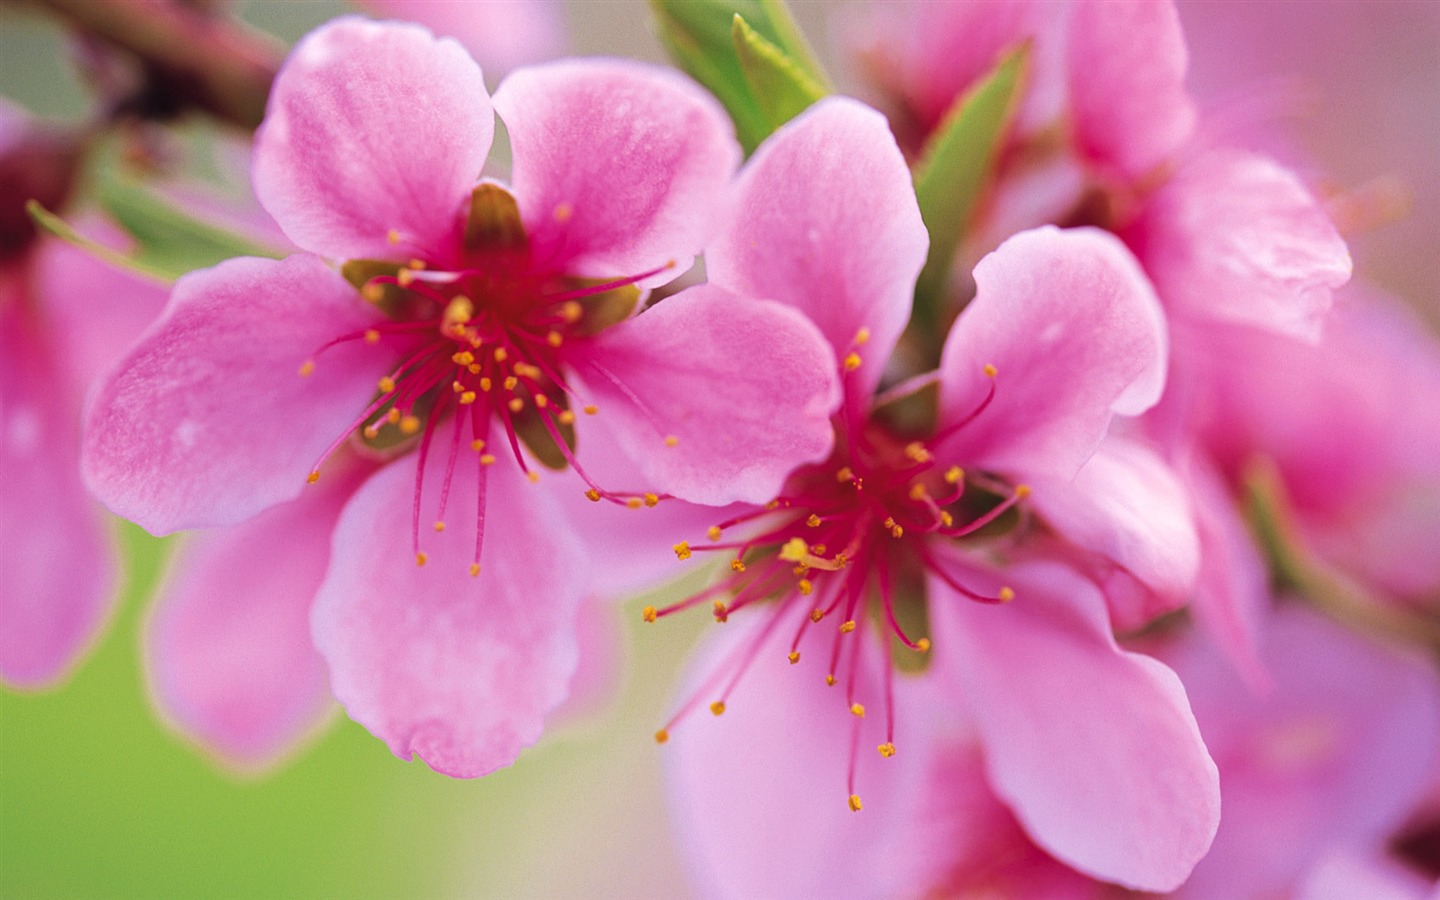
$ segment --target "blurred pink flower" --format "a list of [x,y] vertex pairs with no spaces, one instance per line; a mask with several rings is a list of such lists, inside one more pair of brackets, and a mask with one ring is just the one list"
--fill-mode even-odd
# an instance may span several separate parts
[[[620,61],[568,61],[515,73],[494,96],[515,154],[513,190],[474,181],[489,151],[494,119],[479,70],[459,46],[412,26],[339,19],[300,41],[276,82],[255,151],[255,193],[303,253],[284,260],[235,259],[178,281],[165,317],[97,393],[88,427],[84,469],[97,496],[152,531],[242,522],[298,494],[330,455],[346,444],[385,463],[345,500],[310,621],[337,699],[401,757],[418,754],[440,772],[472,777],[506,764],[539,736],[545,715],[563,700],[576,660],[575,616],[586,586],[587,552],[548,479],[543,484],[520,445],[547,446],[583,475],[565,438],[578,407],[599,412],[654,486],[654,494],[614,494],[590,480],[591,497],[637,506],[673,494],[705,503],[769,497],[792,467],[828,453],[835,386],[823,363],[829,352],[804,317],[779,305],[696,288],[626,319],[639,291],[682,273],[705,237],[707,206],[720,196],[739,154],[722,112],[704,92],[672,73]],[[321,256],[363,261],[361,290],[326,265]]]
[[565,51],[567,40],[564,18],[564,4],[559,0],[363,0],[363,4],[384,17],[413,21],[425,26],[438,36],[456,38],[476,60],[483,61],[488,72],[501,75],[519,66],[541,62],[558,57]]
[[[1163,387],[1166,337],[1159,307],[1139,268],[1117,239],[1098,231],[1043,229],[1014,236],[976,267],[977,297],[957,321],[945,344],[938,376],[939,416],[933,428],[916,430],[887,420],[886,407],[918,389],[914,383],[870,399],[903,327],[926,245],[907,171],[882,117],[851,100],[822,101],[762,144],[740,177],[732,214],[705,257],[711,282],[742,295],[773,297],[805,312],[831,341],[847,394],[837,421],[837,451],[826,463],[799,470],[770,504],[735,512],[703,539],[676,545],[678,557],[715,550],[733,556],[731,575],[713,588],[645,616],[656,619],[714,598],[720,622],[767,598],[779,601],[707,673],[660,739],[703,699],[724,714],[756,657],[784,649],[792,665],[818,640],[827,684],[845,686],[829,707],[850,734],[833,751],[849,754],[850,806],[859,810],[855,755],[863,732],[885,758],[912,752],[897,723],[890,639],[944,660],[957,674],[938,703],[971,707],[990,760],[989,779],[1043,843],[1078,867],[1148,889],[1174,887],[1206,850],[1218,815],[1215,775],[1177,678],[1156,661],[1116,647],[1101,591],[1065,567],[1043,562],[999,568],[994,559],[956,542],[1002,519],[1028,496],[1032,479],[1072,479],[1099,446],[1115,414],[1138,415],[1156,401]],[[923,602],[936,647],[908,635],[900,620],[916,614]],[[1000,556],[1025,552],[1014,540],[990,545]],[[842,175],[865,190],[837,194],[832,186]],[[827,641],[814,633],[826,619],[839,622]],[[882,806],[891,781],[879,775]]]

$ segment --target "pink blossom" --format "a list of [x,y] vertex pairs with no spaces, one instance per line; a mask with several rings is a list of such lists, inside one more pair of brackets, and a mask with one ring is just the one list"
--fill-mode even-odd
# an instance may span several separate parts
[[[1032,482],[1073,479],[1099,447],[1115,414],[1135,416],[1157,401],[1163,386],[1167,343],[1160,308],[1138,267],[1117,239],[1094,230],[1041,229],[1015,236],[976,267],[977,297],[954,325],[937,372],[938,414],[933,427],[904,425],[886,407],[911,402],[913,383],[870,398],[904,323],[926,243],[904,163],[880,116],[852,101],[831,98],[816,105],[763,144],[741,175],[731,215],[705,257],[711,281],[740,294],[777,298],[805,312],[829,339],[846,386],[834,453],[825,463],[799,469],[770,504],[741,510],[675,550],[679,558],[712,551],[731,557],[730,572],[717,586],[645,616],[653,620],[711,600],[719,622],[772,598],[767,615],[708,672],[658,738],[663,741],[703,701],[718,716],[740,702],[742,677],[763,658],[785,652],[799,679],[820,667],[831,693],[833,754],[845,757],[850,808],[860,810],[858,752],[863,741],[886,759],[914,752],[898,716],[891,638],[949,672],[943,704],[972,707],[989,760],[987,777],[1044,846],[1079,868],[1151,890],[1175,886],[1208,846],[1219,811],[1214,771],[1175,675],[1155,660],[1116,647],[1101,591],[1066,567],[1041,562],[999,569],[996,556],[1025,553]],[[885,760],[863,768],[879,785],[875,806],[888,803]],[[928,610],[930,640],[903,623]],[[833,192],[842,174],[865,191]],[[868,831],[868,826],[824,825],[825,833]],[[1157,571],[1191,563],[1156,559]],[[984,529],[1005,537],[981,542]]]
[[[475,181],[489,152],[494,116],[479,69],[457,44],[410,25],[334,21],[299,42],[276,82],[255,147],[256,196],[303,252],[282,261],[241,258],[180,279],[163,318],[98,391],[87,425],[85,476],[106,505],[156,532],[245,521],[299,494],[345,446],[380,465],[343,503],[309,621],[337,699],[403,759],[417,753],[440,772],[473,777],[507,764],[539,736],[545,716],[564,700],[577,658],[575,617],[586,588],[588,552],[562,504],[562,478],[541,478],[535,460],[543,456],[586,477],[591,498],[628,506],[654,505],[672,494],[712,504],[770,496],[793,466],[827,454],[836,388],[822,340],[794,310],[709,289],[682,292],[631,318],[644,290],[680,275],[705,238],[708,205],[719,196],[740,154],[721,110],[693,84],[671,73],[619,60],[569,61],[517,71],[498,88],[493,106],[506,122],[514,157],[512,186]],[[588,477],[575,455],[587,438],[581,410],[609,422],[617,440],[640,464],[649,490],[619,493]],[[338,274],[321,257],[353,260]]]
[[428,28],[438,36],[456,38],[475,59],[484,61],[488,70],[501,75],[520,66],[546,61],[561,56],[567,44],[563,3],[558,0],[402,0],[363,0],[364,4],[384,17],[414,21]]

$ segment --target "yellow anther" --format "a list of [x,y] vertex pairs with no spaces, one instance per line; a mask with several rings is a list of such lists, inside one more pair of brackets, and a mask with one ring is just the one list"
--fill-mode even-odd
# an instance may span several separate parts
[[518,378],[512,375],[505,378],[502,383],[503,388],[508,391],[513,391],[518,386],[519,382]]
[[437,520],[433,525],[435,532],[444,532],[446,525],[444,521]]
[[533,399],[537,408],[543,409],[549,406],[549,398],[544,394],[536,394]]
[[730,565],[731,569],[736,572],[742,573],[746,571],[746,566],[742,559],[737,557],[731,560]]
[[307,476],[307,483],[312,484],[317,482],[320,477],[320,473],[317,471],[311,471]]
[[625,502],[626,507],[633,510],[641,508],[643,502],[638,498],[632,498],[627,499]]
[[931,643],[928,638],[922,637],[916,641],[916,648],[919,652],[924,653],[928,652],[931,647]]
[[663,744],[668,742],[670,736],[667,730],[663,729],[655,731],[654,738],[657,744]]
[[494,455],[486,453],[481,455],[479,459],[480,464],[486,466],[492,465],[496,462],[496,458]]
[[587,415],[594,415],[598,412],[598,408],[594,404],[590,405],[583,406],[583,412]]
[[517,361],[513,367],[516,374],[522,377],[533,379],[538,379],[543,375],[543,371],[538,367],[523,361]]
[[926,486],[920,482],[916,482],[911,485],[908,494],[911,500],[918,501],[924,501],[929,495]]
[[601,499],[601,494],[596,488],[590,488],[585,493],[586,497],[593,502],[599,502]]
[[397,408],[393,407],[387,411],[386,417],[386,421],[391,424],[395,424],[399,423],[402,417],[400,410]]
[[856,370],[862,365],[863,361],[859,354],[852,351],[846,355],[843,361],[844,370],[848,372]]
[[391,376],[384,376],[378,380],[378,388],[383,393],[389,393],[394,391],[396,387],[396,383]]
[[953,485],[958,483],[964,478],[964,472],[962,468],[958,466],[951,466],[946,472],[944,476],[946,482]]
[[642,611],[642,620],[647,623],[652,623],[656,621],[657,617],[657,611],[655,607],[651,606],[646,606]]
[[518,413],[522,411],[524,407],[524,400],[519,397],[513,397],[506,403],[511,412]]
[[716,701],[710,705],[710,710],[714,716],[721,716],[726,710],[726,704],[722,701]]
[[563,425],[570,425],[574,423],[576,418],[574,412],[568,409],[564,409],[559,412],[556,417],[558,422]]
[[930,461],[932,457],[930,453],[923,443],[917,441],[907,444],[904,450],[906,456],[918,463],[924,463]]
[[307,360],[302,363],[298,370],[298,374],[302,377],[307,377],[314,373],[316,367],[314,361],[310,360]]
[[482,370],[482,366],[478,363],[472,363],[466,367],[468,372],[473,375],[478,375]]
[[394,229],[390,229],[387,233],[387,241],[392,245],[400,243],[400,235],[398,231]]
[[806,521],[807,526],[812,528],[817,527],[821,524],[821,520],[819,516],[815,514],[811,514]]
[[810,614],[810,618],[812,622],[817,623],[821,621],[825,614],[823,610],[816,608]]
[[688,542],[683,541],[673,546],[673,550],[678,559],[682,561],[689,559],[693,554]]
[[853,343],[858,346],[868,343],[871,336],[870,328],[862,326],[857,332],[854,338]]
[[947,511],[942,510],[939,514],[939,519],[944,527],[951,527],[954,523],[953,516]]
[[482,439],[476,439],[471,442],[471,447],[472,451],[478,452],[484,449],[486,442]]
[[837,682],[835,677],[833,673],[826,675],[825,682],[827,686],[834,686]]
[[361,288],[360,292],[363,298],[369,302],[374,303],[380,302],[384,297],[384,290],[381,284],[372,281],[367,283]]
[[801,578],[797,584],[797,588],[802,595],[809,596],[813,591],[813,583],[807,579]]
[[460,394],[459,403],[463,405],[469,405],[474,403],[478,397],[475,391],[465,391]]
[[402,433],[408,435],[412,435],[419,431],[421,424],[420,418],[411,415],[402,416],[399,427]]
[[655,507],[660,502],[660,498],[655,493],[646,493],[644,496],[644,502],[647,507]]
[[887,758],[894,757],[896,750],[893,744],[894,743],[886,742],[879,745],[877,749],[881,756]]
[[378,436],[379,430],[379,425],[374,423],[365,426],[362,430],[364,437],[372,439]]
[[893,518],[887,517],[882,524],[894,538],[899,538],[903,536],[904,532],[903,527],[896,523]]
[[667,435],[664,439],[665,446],[673,448],[678,445],[679,441],[675,435]]
[[857,795],[853,794],[848,797],[848,804],[850,809],[855,812],[861,811],[862,807],[861,798]]
[[465,386],[460,380],[453,380],[451,387],[453,393],[460,393],[465,390]]
[[997,368],[992,364],[987,364],[983,367],[983,371],[986,376],[990,378],[995,378],[998,373]]
[[583,315],[583,307],[581,303],[575,300],[569,300],[560,305],[560,314],[563,320],[567,323],[573,324],[581,319]]
[[409,269],[418,271],[426,269],[426,263],[419,259],[412,258],[405,264]]
[[478,563],[472,563],[469,568],[469,575],[472,577],[477,577],[481,570],[481,565]]
[[808,547],[803,538],[795,537],[788,540],[781,548],[779,552],[779,558],[784,561],[800,563],[804,562],[809,554]]
[[493,382],[491,378],[487,377],[483,377],[479,379],[479,386],[482,392],[488,392],[492,390],[493,386]]
[[528,480],[532,483],[538,483],[540,479],[540,473],[535,470],[529,470],[526,474]]
[[396,276],[398,284],[403,288],[408,288],[415,280],[414,272],[409,269],[401,269]]
[[799,663],[801,657],[799,651],[795,650],[790,652],[787,657],[791,665]]
[[375,344],[379,342],[381,335],[379,331],[375,329],[367,329],[364,334],[364,340],[370,344]]
[[422,551],[416,554],[416,560],[417,566],[424,566],[428,561],[428,554]]
[[849,633],[854,631],[857,623],[853,620],[847,620],[841,624],[839,629],[841,633]]
[[1007,603],[1011,601],[1015,598],[1015,593],[1013,589],[1007,586],[1003,586],[998,593],[998,599],[1003,603]]
[[1027,484],[1020,484],[1015,487],[1014,492],[1015,496],[1022,499],[1029,496],[1032,491],[1031,487]]
[[837,471],[835,477],[837,482],[844,483],[853,481],[855,476],[851,468],[847,466],[842,468]]
[[865,714],[865,708],[860,703],[856,702],[851,705],[850,712],[857,717],[863,718]]
[[559,331],[551,330],[546,334],[546,341],[549,346],[556,348],[560,347],[563,343],[563,336]]
[[716,600],[713,604],[713,613],[714,617],[718,622],[723,623],[728,622],[728,607],[726,603],[720,600]]
[[463,366],[468,366],[475,362],[475,356],[471,351],[458,351],[452,355],[452,361],[458,365]]
[[707,538],[713,542],[719,541],[722,535],[722,529],[718,526],[710,526],[707,532]]
[[810,545],[810,552],[815,555],[822,556],[826,553],[827,548],[825,544],[821,543]]
[[569,220],[573,214],[573,207],[568,203],[561,202],[554,207],[553,215],[556,221],[563,223]]

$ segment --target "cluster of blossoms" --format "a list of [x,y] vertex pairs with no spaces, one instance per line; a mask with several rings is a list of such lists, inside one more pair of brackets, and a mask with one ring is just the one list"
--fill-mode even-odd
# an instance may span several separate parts
[[[698,883],[714,896],[1111,896],[1127,890],[1196,896],[1425,896],[1424,878],[1392,857],[1400,837],[1434,835],[1440,788],[1440,679],[1424,648],[1440,648],[1440,472],[1440,349],[1381,296],[1350,286],[1350,257],[1321,200],[1279,162],[1207,137],[1185,85],[1185,42],[1169,3],[885,4],[865,26],[864,59],[891,117],[851,98],[825,97],[774,131],[745,162],[724,107],[678,72],[623,60],[566,60],[516,69],[492,93],[461,45],[413,25],[342,18],[302,39],[276,78],[252,155],[255,195],[298,251],[284,259],[238,258],[182,277],[144,336],[98,335],[83,353],[48,353],[22,301],[0,307],[21,375],[4,383],[6,459],[39,445],[45,411],[70,410],[43,441],[65,443],[75,406],[45,405],[59,357],[106,368],[88,397],[79,470],[100,502],[155,534],[202,528],[171,573],[149,629],[156,698],[178,729],[240,767],[270,764],[329,717],[333,698],[398,755],[460,778],[489,774],[533,744],[609,651],[590,619],[704,558],[718,561],[708,587],[641,615],[650,624],[701,606],[717,621],[661,730],[675,822]],[[958,248],[973,265],[943,284],[940,316],[917,314],[917,280],[932,250],[910,166],[968,92],[1018,46],[1029,64],[988,190]],[[95,627],[98,588],[69,604],[25,570],[27,632],[0,645],[0,672],[19,685],[54,678]],[[50,481],[6,479],[6,530],[18,532]],[[513,159],[504,180],[484,176],[499,115]],[[704,283],[676,286],[700,256]]]

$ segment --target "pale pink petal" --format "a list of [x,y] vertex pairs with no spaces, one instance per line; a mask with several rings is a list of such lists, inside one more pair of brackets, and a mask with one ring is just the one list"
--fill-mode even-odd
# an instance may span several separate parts
[[[1178,677],[1155,658],[1118,649],[1111,633],[1103,599],[1096,587],[1062,566],[1040,563],[1007,568],[1004,582],[1015,590],[1015,600],[1003,605],[980,604],[960,596],[938,579],[930,579],[930,611],[937,663],[944,666],[971,707],[984,746],[991,783],[1037,843],[1064,862],[1092,876],[1142,890],[1173,890],[1208,849],[1219,819],[1219,781]],[[968,567],[954,554],[946,556],[956,575],[972,587],[995,594],[1001,583],[997,575]]]
[[603,719],[619,700],[626,673],[629,655],[627,634],[620,605],[611,600],[592,597],[581,602],[576,621],[578,661],[570,683],[569,693],[564,702],[547,716],[546,728],[569,727]]
[[40,325],[28,319],[28,299],[9,292],[17,286],[0,283],[0,328],[0,624],[0,680],[17,687],[41,688],[62,680],[97,634],[107,616],[114,590],[116,562],[106,522],[80,482],[78,468],[78,412],[73,403],[76,393],[55,361],[56,348]]
[[1037,479],[1029,502],[1061,536],[1102,559],[1100,575],[1104,578],[1105,594],[1115,628],[1121,631],[1139,630],[1155,618],[1188,603],[1200,570],[1200,547],[1187,490],[1168,464],[1143,443],[1111,436],[1070,482],[1060,478]]
[[[663,749],[672,817],[680,846],[702,896],[723,898],[784,897],[790,898],[891,897],[911,895],[941,881],[953,853],[946,844],[947,829],[937,828],[928,840],[918,839],[929,786],[923,777],[933,753],[931,710],[909,700],[909,684],[897,684],[896,755],[886,760],[874,749],[886,739],[883,710],[876,704],[863,720],[852,716],[837,689],[825,686],[819,665],[788,664],[789,629],[777,629],[762,639],[763,615],[736,617],[702,645],[683,696],[730,670],[715,667],[763,640],[761,654],[729,696],[724,715],[715,719],[703,705],[675,728]],[[851,728],[860,727],[856,789],[864,807],[858,814],[847,808]],[[858,679],[857,692],[872,697],[880,692],[879,672],[871,667]],[[702,693],[701,698],[708,705],[713,693]]]
[[653,489],[694,502],[715,505],[736,501],[765,502],[777,494],[785,478],[797,466],[826,458],[834,441],[829,417],[840,401],[833,356],[814,326],[797,311],[773,302],[743,299],[714,286],[702,285],[680,292],[574,350],[574,369],[596,399],[600,417],[608,417],[616,438],[653,482]]
[[494,129],[493,113],[479,68],[454,39],[437,39],[420,26],[342,18],[313,31],[295,47],[272,87],[265,120],[256,135],[253,177],[256,196],[292,241],[308,251],[335,258],[419,258],[447,262],[457,241],[465,201],[488,156]]
[[[854,397],[870,396],[908,319],[915,280],[925,260],[929,240],[920,216],[910,173],[882,115],[851,99],[834,98],[821,101],[771,136],[757,151],[738,180],[737,194],[723,230],[706,252],[707,278],[743,296],[781,301],[801,311],[822,330],[839,359],[857,349],[865,365],[846,377]],[[870,332],[870,344],[856,347],[856,334],[863,328]]]
[[1126,236],[1152,278],[1169,311],[1189,317],[1245,323],[1313,340],[1317,338],[1336,289],[1348,281],[1352,269],[1349,252],[1324,209],[1289,171],[1263,157],[1232,151],[1215,151],[1196,156],[1179,169],[1154,195]]
[[186,538],[151,610],[145,637],[148,674],[153,700],[172,727],[227,766],[249,772],[273,766],[329,720],[334,709],[323,662],[310,640],[310,607],[328,566],[332,530],[343,505],[360,481],[363,467],[352,465],[306,490],[299,499],[276,507],[242,525],[196,533]]
[[649,286],[670,281],[687,270],[712,229],[715,212],[740,157],[729,119],[710,95],[675,71],[624,60],[584,59],[541,65],[512,72],[497,91],[493,102],[508,131],[513,152],[513,189],[537,260],[575,274],[624,277],[669,267],[639,283]]
[[1305,877],[1296,895],[1297,900],[1354,900],[1361,897],[1367,900],[1436,900],[1440,887],[1413,869],[1407,867],[1375,850],[1367,853],[1355,847],[1328,853]]
[[1104,3],[1082,1],[1071,4],[1067,50],[1071,110],[1078,149],[1087,157],[1130,178],[1139,178],[1172,156],[1193,133],[1197,111],[1184,86],[1187,52],[1176,9],[1170,0]]
[[1184,892],[1187,897],[1270,896],[1284,891],[1329,850],[1348,845],[1377,844],[1399,827],[1428,784],[1440,745],[1440,678],[1433,663],[1421,655],[1376,644],[1293,605],[1277,612],[1268,626],[1263,658],[1274,678],[1275,690],[1259,697],[1235,678],[1227,662],[1192,644],[1170,658],[1189,688],[1195,712],[1221,771],[1225,814],[1211,854],[1198,865]]
[[566,41],[563,4],[555,0],[365,0],[365,5],[384,16],[418,22],[440,35],[457,39],[492,77],[520,66],[560,56],[564,52]]
[[[947,452],[970,465],[984,465],[1003,472],[1072,477],[1100,444],[1114,414],[1135,415],[1154,404],[1161,394],[1166,373],[1167,339],[1162,313],[1150,285],[1129,252],[1111,235],[1089,228],[1063,231],[1049,226],[1015,235],[979,263],[974,272],[978,294],[953,326],[941,356],[941,430],[968,419],[993,389],[994,398],[977,417],[941,442]],[[988,376],[986,366],[995,366],[995,377]]]
[[586,557],[549,493],[551,478],[530,485],[508,461],[485,468],[484,545],[479,576],[469,575],[475,547],[481,479],[473,456],[463,457],[455,467],[444,532],[432,531],[449,454],[431,452],[423,498],[420,543],[429,561],[418,567],[411,540],[418,453],[389,464],[358,491],[342,514],[335,534],[331,565],[312,612],[312,636],[329,666],[332,689],[351,717],[383,740],[403,760],[417,755],[438,772],[458,777],[476,777],[512,763],[520,751],[540,738],[546,716],[564,700],[577,664],[576,617],[586,584]]
[[332,348],[317,357],[314,374],[302,378],[300,368],[328,340],[365,330],[379,315],[360,300],[354,288],[312,256],[299,255],[280,261],[239,257],[178,280],[164,315],[95,391],[87,420],[82,465],[90,490],[114,511],[159,534],[185,528],[237,523],[272,505],[297,496],[327,445],[347,432],[374,393],[376,380],[392,361],[359,340]]

